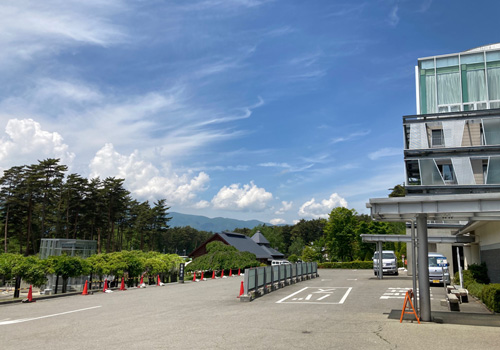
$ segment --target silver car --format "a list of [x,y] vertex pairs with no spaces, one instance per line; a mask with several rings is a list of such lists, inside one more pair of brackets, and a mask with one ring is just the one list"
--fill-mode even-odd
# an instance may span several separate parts
[[[382,253],[382,264],[383,274],[391,274],[398,275],[397,258],[394,251],[388,250],[384,250]],[[379,257],[379,253],[377,250],[372,258],[373,262],[374,274],[378,275],[379,268],[378,267]]]
[[444,283],[449,284],[451,283],[449,271],[448,267],[449,265],[446,257],[439,253],[428,253],[429,278],[429,282],[432,283],[440,284]]

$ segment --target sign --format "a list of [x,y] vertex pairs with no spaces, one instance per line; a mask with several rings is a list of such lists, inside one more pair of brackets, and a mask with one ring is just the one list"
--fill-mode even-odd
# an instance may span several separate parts
[[179,283],[184,283],[184,269],[185,265],[184,263],[180,263],[179,272]]

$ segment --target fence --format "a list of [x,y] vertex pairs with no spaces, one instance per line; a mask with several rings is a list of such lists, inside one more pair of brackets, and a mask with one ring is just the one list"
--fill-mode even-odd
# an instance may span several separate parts
[[244,294],[240,298],[241,301],[250,301],[259,296],[266,294],[283,287],[305,280],[318,277],[317,269],[318,269],[317,263],[313,262],[307,263],[286,264],[271,266],[261,267],[246,269],[244,279]]

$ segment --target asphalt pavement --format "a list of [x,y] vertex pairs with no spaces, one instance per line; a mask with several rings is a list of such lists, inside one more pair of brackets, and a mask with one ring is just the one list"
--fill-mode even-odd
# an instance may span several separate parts
[[[247,303],[241,302],[237,297],[243,277],[171,284],[161,287],[152,286],[144,289],[133,289],[83,296],[79,295],[62,298],[41,300],[30,304],[0,305],[0,349],[27,349],[46,348],[51,350],[88,348],[135,349],[141,347],[149,349],[309,349],[414,349],[456,346],[462,349],[497,349],[500,339],[500,328],[494,327],[500,316],[491,314],[484,306],[471,298],[466,311],[452,313],[439,304],[445,293],[442,287],[432,287],[431,303],[433,316],[440,312],[440,323],[432,322],[418,324],[407,318],[400,324],[398,315],[403,307],[404,293],[412,284],[411,279],[403,274],[377,279],[371,270],[319,270],[320,277],[288,286]],[[458,324],[447,321],[443,314],[452,319],[463,318]],[[481,322],[472,321],[472,317],[485,317]],[[467,314],[471,321],[467,324]]]

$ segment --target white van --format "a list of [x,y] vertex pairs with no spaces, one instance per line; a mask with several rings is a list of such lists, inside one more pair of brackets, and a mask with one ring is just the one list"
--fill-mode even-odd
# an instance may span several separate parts
[[[398,275],[397,257],[394,252],[395,251],[387,250],[382,251],[383,274],[391,274]],[[379,258],[379,251],[375,251],[373,258],[372,256],[373,263],[374,275],[378,275],[379,267],[378,268]]]
[[272,266],[286,264],[290,264],[290,262],[286,260],[272,260],[271,264]]
[[442,284],[443,283],[450,284],[451,282],[449,271],[447,258],[443,255],[439,253],[428,253],[429,278],[430,283]]

